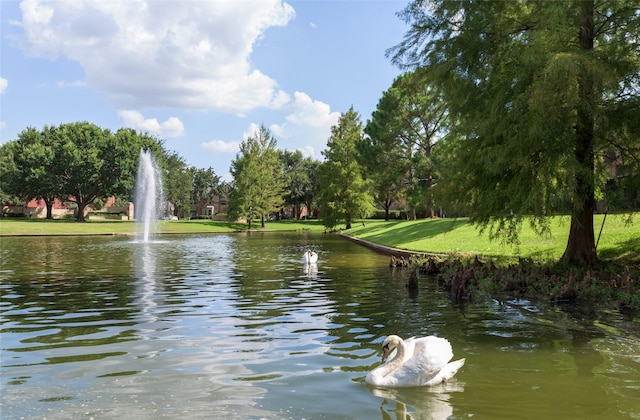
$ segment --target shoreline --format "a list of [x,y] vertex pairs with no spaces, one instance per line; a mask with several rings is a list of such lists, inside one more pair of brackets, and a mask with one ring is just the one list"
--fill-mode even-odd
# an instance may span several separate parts
[[418,257],[446,257],[450,254],[425,252],[421,251],[414,251],[390,247],[388,246],[379,244],[349,235],[341,232],[339,235],[353,242],[378,252],[382,254],[397,257],[403,257],[408,258],[413,256]]
[[[0,233],[0,238],[7,237],[62,237],[85,236],[135,236],[141,233],[139,232],[104,232],[102,233],[20,233],[4,234]],[[244,230],[211,231],[187,231],[165,232],[154,232],[153,236],[170,235],[200,235],[219,234],[242,233],[265,233],[288,232],[296,232],[296,229],[280,230],[271,230],[248,229]]]

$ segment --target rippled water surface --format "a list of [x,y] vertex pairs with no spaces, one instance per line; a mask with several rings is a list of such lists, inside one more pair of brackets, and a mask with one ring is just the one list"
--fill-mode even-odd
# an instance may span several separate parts
[[[421,278],[418,296],[407,296],[407,271],[390,271],[387,258],[337,236],[270,233],[196,236],[167,236],[151,243],[137,243],[126,237],[70,237],[0,238],[1,419],[49,419],[262,418],[441,419],[640,418],[640,320],[613,313],[595,316],[591,311],[556,307],[525,301],[477,300],[464,306],[454,305],[429,279]],[[467,363],[451,382],[438,387],[395,390],[374,389],[362,383],[365,373],[380,362],[379,346],[385,335],[393,333],[403,336],[436,334],[450,339],[457,357],[466,357]],[[320,253],[317,266],[303,266],[302,253],[308,246]]]

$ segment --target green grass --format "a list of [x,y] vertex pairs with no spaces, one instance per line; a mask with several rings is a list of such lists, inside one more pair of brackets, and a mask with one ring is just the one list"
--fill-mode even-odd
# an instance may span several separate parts
[[[139,228],[134,221],[107,221],[103,220],[80,223],[73,220],[63,219],[49,220],[41,219],[0,218],[0,235],[110,235],[133,235]],[[221,221],[201,220],[158,221],[154,231],[162,234],[177,233],[201,233],[232,232],[240,230],[247,230],[247,224]],[[304,230],[324,231],[322,224],[316,220],[308,221],[281,221],[267,222],[264,230]],[[261,230],[259,220],[252,225],[252,229]]]
[[[344,232],[352,236],[380,244],[413,251],[449,254],[472,254],[489,257],[528,257],[540,262],[557,261],[562,255],[567,244],[570,222],[568,215],[551,218],[551,235],[547,238],[540,238],[526,222],[522,226],[519,245],[504,244],[499,241],[490,241],[487,234],[480,235],[478,229],[465,218],[455,219],[426,219],[414,221],[392,221],[366,220],[364,226],[355,223],[352,229]],[[616,261],[640,262],[640,228],[637,224],[639,214],[634,214],[636,223],[629,225],[625,221],[629,214],[607,216],[597,250],[600,257],[607,260]],[[595,215],[594,227],[597,241],[604,215]]]

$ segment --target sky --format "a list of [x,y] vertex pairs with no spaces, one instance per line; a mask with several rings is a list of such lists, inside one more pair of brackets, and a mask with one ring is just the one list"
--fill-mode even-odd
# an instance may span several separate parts
[[407,0],[317,0],[291,1],[269,0],[23,0],[0,0],[0,144],[16,139],[27,127],[41,128],[84,120],[114,131],[125,126],[163,139],[165,148],[180,155],[187,164],[199,168],[213,168],[216,174],[229,181],[229,169],[241,143],[262,124],[272,132],[280,150],[299,150],[305,155],[321,161],[332,127],[352,105],[365,125],[383,93],[402,72],[385,57],[385,51],[400,42],[408,27],[395,15],[406,6]]

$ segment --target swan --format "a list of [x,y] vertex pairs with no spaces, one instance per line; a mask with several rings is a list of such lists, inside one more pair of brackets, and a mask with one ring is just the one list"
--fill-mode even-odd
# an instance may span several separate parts
[[317,263],[318,257],[317,253],[309,249],[304,253],[303,258],[304,262],[308,264],[313,264]]
[[[365,381],[370,385],[385,387],[405,387],[428,386],[436,385],[451,379],[464,364],[465,358],[450,362],[453,357],[451,344],[444,338],[433,336],[417,338],[413,337],[405,340],[396,335],[390,335],[384,341],[382,347],[382,358],[383,364],[370,371],[366,376]],[[387,361],[388,356],[394,357]]]

